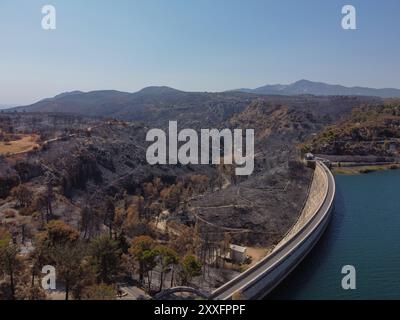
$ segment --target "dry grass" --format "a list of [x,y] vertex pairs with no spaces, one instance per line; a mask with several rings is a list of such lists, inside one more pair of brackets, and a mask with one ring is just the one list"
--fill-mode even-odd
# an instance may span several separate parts
[[265,248],[247,247],[247,254],[250,258],[251,256],[251,263],[247,268],[251,267],[257,263],[261,260],[271,252],[271,249]]
[[11,155],[19,153],[27,152],[32,150],[36,147],[38,147],[37,140],[38,142],[39,136],[37,135],[34,134],[30,135],[20,135],[21,139],[7,142],[0,142],[0,155]]

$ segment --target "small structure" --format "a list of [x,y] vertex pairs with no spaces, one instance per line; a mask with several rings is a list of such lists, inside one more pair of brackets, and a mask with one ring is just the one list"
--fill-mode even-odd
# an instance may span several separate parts
[[305,158],[308,162],[309,161],[315,160],[315,156],[311,153],[307,153],[305,156]]
[[304,159],[307,166],[308,167],[314,169],[315,169],[315,164],[317,159],[316,158],[314,155],[315,154],[310,153],[306,153]]
[[247,258],[247,248],[238,245],[230,244],[230,250],[229,254],[230,260],[234,263],[241,264],[245,262]]

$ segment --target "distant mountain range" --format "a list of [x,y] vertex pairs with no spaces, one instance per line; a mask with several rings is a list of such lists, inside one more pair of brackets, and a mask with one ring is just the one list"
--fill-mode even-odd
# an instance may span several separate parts
[[234,91],[267,95],[300,95],[307,94],[325,96],[337,95],[346,96],[372,96],[386,98],[400,97],[400,89],[388,88],[378,89],[363,87],[347,87],[339,85],[333,85],[320,82],[314,82],[306,80],[301,80],[288,85],[283,85],[279,84],[275,85],[267,85],[254,89],[249,89],[243,88]]
[[12,111],[29,112],[68,113],[86,116],[115,118],[129,121],[164,122],[173,119],[179,120],[183,125],[191,117],[198,119],[208,119],[210,123],[219,123],[230,117],[233,113],[242,111],[258,95],[238,92],[211,93],[203,92],[184,92],[168,87],[162,86],[160,87],[148,87],[134,93],[130,93],[110,90],[86,92],[75,91],[63,93],[52,98],[48,98],[27,106],[17,107],[8,110]]
[[14,110],[32,112],[63,112],[93,116],[110,116],[116,113],[124,113],[126,109],[130,109],[133,104],[139,108],[141,104],[147,104],[154,103],[162,94],[164,103],[173,103],[183,95],[183,92],[167,87],[148,87],[136,93],[131,93],[112,90],[95,91],[87,92],[75,91],[62,93],[54,97],[41,100],[31,105],[13,108]]
[[333,85],[305,80],[301,80],[289,85],[269,85],[254,89],[241,89],[217,93],[201,92],[186,92],[163,86],[148,87],[134,93],[123,92],[111,90],[84,92],[76,91],[63,93],[51,98],[44,99],[31,105],[13,108],[8,110],[15,111],[38,112],[59,112],[84,115],[84,116],[109,117],[128,120],[145,121],[156,119],[178,118],[189,110],[194,115],[212,118],[216,121],[221,121],[235,112],[242,110],[255,99],[268,95],[270,100],[275,96],[291,96],[304,95],[327,96],[371,96],[381,98],[400,97],[400,89],[374,89],[358,87],[350,88],[338,85]]

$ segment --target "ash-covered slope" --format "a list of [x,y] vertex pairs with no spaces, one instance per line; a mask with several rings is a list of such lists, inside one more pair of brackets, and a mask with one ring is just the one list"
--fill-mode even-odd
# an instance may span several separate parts
[[[178,230],[196,225],[203,239],[214,237],[216,241],[222,240],[226,232],[232,233],[236,243],[268,245],[276,243],[288,230],[296,220],[306,195],[312,172],[298,164],[299,152],[295,145],[307,139],[327,125],[334,123],[351,112],[353,108],[366,103],[372,104],[381,100],[359,97],[269,96],[263,99],[241,94],[211,94],[204,100],[199,96],[190,95],[194,105],[166,108],[168,101],[183,101],[188,94],[167,89],[152,88],[140,93],[144,102],[152,101],[152,105],[159,114],[146,105],[143,116],[147,124],[100,120],[94,124],[89,121],[86,130],[80,122],[69,118],[64,122],[76,128],[66,131],[74,134],[49,144],[42,149],[34,151],[13,166],[24,185],[36,195],[44,194],[48,176],[53,177],[52,182],[55,197],[53,206],[55,216],[79,228],[85,208],[90,207],[99,213],[97,232],[102,228],[101,220],[105,199],[111,196],[121,206],[124,199],[142,198],[148,209],[144,210],[150,225],[159,213],[153,212],[156,205],[162,205],[163,211],[168,210],[168,221],[174,221]],[[237,177],[229,166],[150,166],[145,159],[146,149],[145,134],[155,124],[165,125],[170,120],[178,120],[180,128],[235,128],[255,130],[255,171],[250,177]],[[27,113],[11,113],[6,116],[21,122],[26,121],[25,130],[40,132],[38,125],[49,131],[47,123],[41,124],[31,118],[35,115]],[[82,93],[73,93],[60,99],[75,99]],[[159,110],[153,105],[163,105]]]
[[242,129],[251,128],[255,130],[255,172],[246,179],[232,179],[230,185],[226,188],[197,200],[192,203],[192,210],[201,225],[200,229],[206,237],[221,241],[221,235],[225,232],[231,232],[236,242],[252,245],[270,246],[276,244],[295,222],[300,212],[307,195],[308,186],[312,177],[312,170],[299,163],[300,151],[298,144],[307,140],[326,126],[336,122],[350,114],[354,108],[368,100],[362,98],[340,97],[268,97],[258,100],[249,105],[244,112],[237,114],[228,121],[225,126]]

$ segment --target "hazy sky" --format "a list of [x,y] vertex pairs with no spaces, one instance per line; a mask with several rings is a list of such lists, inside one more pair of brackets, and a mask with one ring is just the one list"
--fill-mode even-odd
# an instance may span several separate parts
[[[255,87],[267,84],[292,82],[303,78],[331,83],[377,87],[400,87],[400,18],[400,1],[396,0],[278,0],[273,1],[263,0],[85,0],[0,0],[0,104],[25,104],[66,91],[79,90],[115,89],[132,92],[150,85],[168,85],[182,90],[205,91],[217,91],[243,87]],[[341,9],[346,3],[356,6],[358,30],[353,31],[341,29]],[[57,10],[57,30],[45,32],[41,27],[41,7],[51,3]]]

